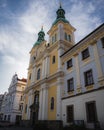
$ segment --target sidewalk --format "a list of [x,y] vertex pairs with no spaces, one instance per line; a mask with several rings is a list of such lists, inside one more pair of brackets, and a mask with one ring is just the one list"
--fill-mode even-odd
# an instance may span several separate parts
[[33,130],[33,128],[27,127],[23,127],[13,126],[11,127],[0,127],[0,130]]

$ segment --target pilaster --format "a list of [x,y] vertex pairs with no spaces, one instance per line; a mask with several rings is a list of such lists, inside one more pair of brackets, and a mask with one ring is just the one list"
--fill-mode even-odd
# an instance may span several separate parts
[[81,85],[80,74],[80,70],[78,57],[78,53],[77,52],[74,56],[75,60],[75,64],[76,74],[76,83],[77,85],[76,92],[79,93],[81,92]]
[[95,60],[97,70],[98,76],[98,85],[100,86],[104,86],[104,78],[102,69],[100,61],[100,59],[97,46],[95,41],[92,45],[93,45],[94,58]]

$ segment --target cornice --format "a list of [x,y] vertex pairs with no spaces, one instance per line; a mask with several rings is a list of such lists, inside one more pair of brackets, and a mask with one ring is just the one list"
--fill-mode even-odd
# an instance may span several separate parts
[[59,77],[63,77],[64,76],[64,72],[62,71],[58,71],[60,72],[57,72],[44,78],[45,79],[42,79],[35,83],[35,82],[31,85],[26,88],[24,92],[26,93],[31,90],[31,89],[36,88],[42,85],[42,84],[46,84],[50,81],[54,79]]
[[74,47],[64,55],[60,57],[62,58],[62,60],[68,59],[67,58],[70,54],[70,58],[71,57],[77,54],[82,51],[82,50],[90,45],[92,45],[96,44],[98,39],[100,39],[103,35],[104,37],[104,32],[97,32],[96,34],[92,35],[88,38],[86,39],[82,42]]
[[100,27],[102,28],[97,27],[100,28],[98,30],[96,29],[84,38],[76,44],[73,46],[68,50],[61,56],[62,59],[66,57],[68,57],[66,56],[71,54],[72,55],[80,50],[77,49],[83,48],[81,47],[91,45],[94,43],[92,42],[97,42],[97,40],[104,36],[104,26]]

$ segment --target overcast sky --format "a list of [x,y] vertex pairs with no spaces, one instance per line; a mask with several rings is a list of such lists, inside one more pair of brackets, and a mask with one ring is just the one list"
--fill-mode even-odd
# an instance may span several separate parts
[[[37,39],[37,34],[40,30],[42,25],[44,26],[44,30],[46,35],[44,39],[48,40],[48,36],[47,33],[55,19],[56,19],[56,12],[59,7],[59,0],[0,0],[0,94],[6,92],[4,91],[8,91],[8,88],[11,82],[12,77],[15,73],[16,72],[17,73],[19,78],[27,78],[27,70],[29,62],[29,52],[33,46]],[[97,27],[104,22],[104,0],[61,0],[62,2],[62,6],[64,9],[66,13],[66,19],[69,20],[72,25],[77,29],[75,34],[76,42],[76,43],[83,38]]]

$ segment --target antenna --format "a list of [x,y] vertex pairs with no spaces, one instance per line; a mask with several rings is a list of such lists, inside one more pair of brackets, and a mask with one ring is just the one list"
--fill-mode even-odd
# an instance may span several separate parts
[[43,26],[42,24],[41,30],[43,30]]
[[60,9],[62,7],[62,3],[61,0],[59,0]]

